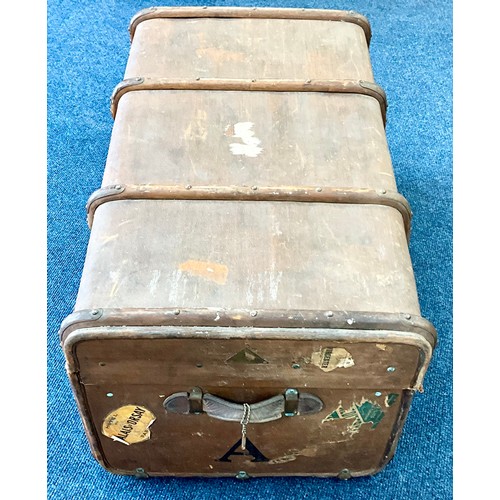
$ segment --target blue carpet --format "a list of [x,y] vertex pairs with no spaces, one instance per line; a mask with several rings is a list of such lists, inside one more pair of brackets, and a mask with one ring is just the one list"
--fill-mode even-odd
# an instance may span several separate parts
[[[109,112],[109,97],[114,86],[122,79],[129,51],[128,23],[134,13],[151,5],[151,1],[72,0],[48,0],[48,9],[48,422],[48,499],[139,499],[168,498],[212,499],[229,498],[280,498],[419,499],[452,499],[452,0],[357,0],[332,2],[314,1],[238,2],[190,2],[189,5],[227,5],[326,8],[354,10],[367,16],[372,26],[371,56],[376,82],[386,90],[389,102],[387,134],[399,190],[409,201],[414,213],[412,237],[410,247],[423,315],[437,327],[439,343],[425,381],[425,393],[416,395],[394,459],[379,475],[344,482],[333,479],[305,478],[265,478],[242,482],[231,479],[190,479],[168,478],[144,480],[115,476],[105,471],[92,458],[64,369],[64,359],[58,343],[57,332],[62,319],[71,312],[75,301],[89,234],[85,219],[85,204],[89,195],[100,186],[113,122]],[[173,0],[169,5],[184,5]]]

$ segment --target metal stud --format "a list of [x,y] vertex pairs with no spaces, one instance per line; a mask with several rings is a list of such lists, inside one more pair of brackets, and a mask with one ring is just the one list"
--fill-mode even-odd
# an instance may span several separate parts
[[388,366],[390,367],[387,367],[387,372],[390,372],[391,373],[396,371],[396,368],[392,366]]
[[351,478],[352,477],[351,473],[349,469],[342,469],[338,475],[338,478],[342,480],[346,480]]
[[250,478],[250,476],[244,471],[240,471],[235,475],[236,479],[245,480]]
[[176,309],[173,311],[174,315],[179,315],[180,313],[180,309]]
[[331,311],[327,311],[325,314],[325,316],[329,317],[333,317],[333,312]]
[[253,309],[250,313],[250,316],[255,317],[258,315],[258,312],[254,310]]

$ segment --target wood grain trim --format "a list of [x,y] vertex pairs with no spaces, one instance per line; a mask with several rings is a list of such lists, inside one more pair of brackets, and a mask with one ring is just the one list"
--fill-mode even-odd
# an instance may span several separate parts
[[[242,328],[244,336],[253,334],[247,327],[274,329],[269,338],[277,338],[282,331],[287,339],[286,329],[298,329],[297,340],[310,338],[312,328],[316,339],[318,335],[317,331],[323,329],[329,332],[333,330],[352,331],[353,340],[359,339],[359,330],[375,332],[382,331],[390,331],[403,336],[414,334],[426,342],[431,350],[435,347],[437,336],[434,326],[423,317],[400,313],[380,313],[356,311],[288,310],[264,310],[195,308],[140,308],[122,309],[97,309],[90,311],[75,311],[64,320],[59,331],[60,340],[63,345],[69,334],[75,330],[84,328],[124,326],[131,327],[154,327],[173,326],[177,328],[186,327],[214,327],[218,329],[233,328]],[[263,334],[257,334],[260,339]]]
[[182,79],[136,77],[123,80],[114,88],[110,102],[110,109],[112,116],[116,117],[118,103],[121,97],[128,92],[135,91],[158,90],[194,90],[217,91],[251,91],[274,92],[309,92],[346,93],[366,95],[375,98],[380,104],[383,122],[386,123],[387,105],[387,98],[384,90],[377,84],[360,80],[298,80],[276,79],[212,79],[208,78]]
[[370,204],[390,206],[401,212],[408,240],[410,235],[412,212],[408,201],[398,192],[392,191],[357,188],[311,187],[283,186],[272,187],[260,186],[233,186],[149,185],[115,185],[104,187],[94,192],[90,197],[86,205],[87,213],[87,222],[91,228],[96,209],[105,202],[130,199],[167,200],[199,200],[254,201],[274,201],[356,204]]
[[141,22],[152,19],[169,18],[242,18],[265,19],[285,19],[331,21],[349,22],[360,26],[364,32],[368,46],[371,39],[371,27],[367,18],[359,13],[352,11],[323,9],[287,8],[229,7],[151,7],[140,11],[133,16],[129,24],[130,39],[133,40],[136,29]]

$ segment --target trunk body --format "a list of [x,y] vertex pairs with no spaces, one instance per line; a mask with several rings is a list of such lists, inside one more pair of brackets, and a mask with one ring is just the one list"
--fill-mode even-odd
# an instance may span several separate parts
[[420,388],[435,344],[435,328],[421,316],[408,244],[411,209],[397,190],[384,129],[386,106],[384,91],[374,83],[369,54],[370,25],[364,17],[351,12],[292,9],[202,8],[154,8],[141,11],[131,22],[132,47],[124,78],[111,97],[115,121],[101,188],[90,197],[87,207],[91,234],[75,310],[61,325],[61,340],[67,361],[67,369],[93,454],[105,468],[118,474],[200,476],[308,475],[350,477],[376,473],[392,458],[414,393]]

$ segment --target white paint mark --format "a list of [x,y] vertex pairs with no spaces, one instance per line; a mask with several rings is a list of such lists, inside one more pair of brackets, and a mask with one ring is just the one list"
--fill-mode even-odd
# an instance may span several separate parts
[[102,239],[102,244],[105,244],[118,238],[118,234],[115,234],[110,236],[104,237]]
[[239,122],[233,125],[228,125],[225,130],[225,135],[232,137],[241,139],[242,143],[230,143],[230,150],[233,155],[243,155],[249,157],[257,157],[263,150],[263,148],[259,146],[261,144],[261,140],[255,136],[254,132],[252,129],[254,124],[251,122]]
[[153,276],[149,284],[149,288],[151,295],[155,295],[156,291],[161,273],[158,269],[153,271]]
[[120,277],[120,271],[110,271],[110,280],[113,284],[111,289],[110,292],[109,297],[114,297],[119,287]]
[[271,300],[276,301],[277,299],[280,282],[282,278],[283,272],[281,271],[275,272],[273,269],[273,271],[270,275],[270,296]]
[[170,288],[169,293],[169,297],[168,299],[171,303],[176,301],[179,295],[179,288],[182,280],[184,283],[186,278],[181,270],[176,270],[172,275],[172,276],[169,280]]
[[113,441],[115,441],[119,442],[128,446],[130,445],[130,443],[118,437],[113,435],[114,436],[110,436]]

